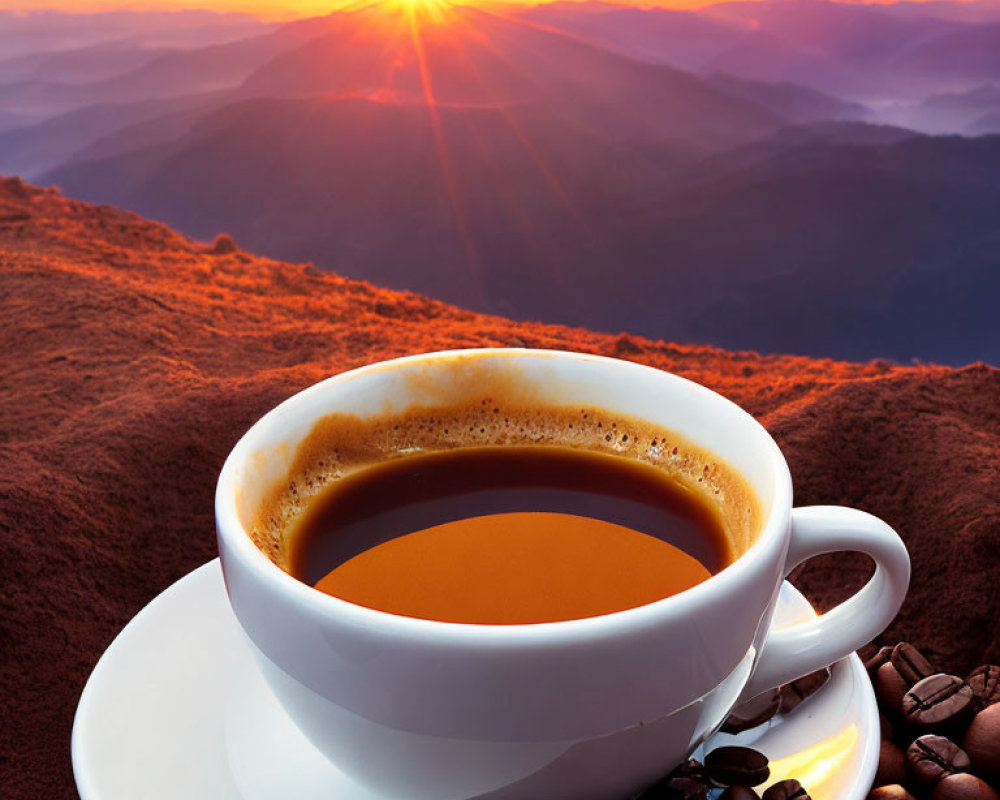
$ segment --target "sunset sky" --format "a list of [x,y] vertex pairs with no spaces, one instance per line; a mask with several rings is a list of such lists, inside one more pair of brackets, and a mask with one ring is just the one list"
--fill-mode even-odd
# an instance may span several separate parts
[[[237,11],[246,12],[273,19],[324,14],[351,2],[351,0],[41,0],[0,0],[0,10],[35,11],[46,9],[69,11],[149,10],[206,9],[217,11]],[[662,6],[678,8],[691,8],[707,5],[720,0],[637,0],[628,4],[644,6]],[[504,2],[517,2],[533,5],[542,0],[504,0]],[[475,3],[477,0],[454,0],[461,3]],[[875,2],[892,2],[895,0],[875,0]],[[613,2],[629,2],[629,0],[609,0]]]

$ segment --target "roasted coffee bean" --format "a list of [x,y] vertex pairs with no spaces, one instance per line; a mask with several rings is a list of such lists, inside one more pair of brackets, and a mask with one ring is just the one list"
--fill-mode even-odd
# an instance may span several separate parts
[[969,771],[971,764],[969,756],[962,748],[947,738],[933,734],[929,734],[917,738],[906,751],[906,762],[909,773],[919,780],[929,783],[933,783],[950,774]]
[[659,783],[642,792],[635,800],[708,800],[707,791],[696,798],[688,798],[680,791]]
[[667,775],[640,795],[640,800],[706,800],[709,790],[713,788],[712,784],[703,765],[696,760],[692,759],[678,766]]
[[742,785],[732,785],[725,789],[717,800],[760,800],[760,796],[750,787]]
[[769,787],[763,794],[763,800],[811,800],[810,796],[798,781],[794,779],[787,779],[776,783]]
[[741,732],[757,726],[767,721],[777,714],[781,703],[781,697],[778,687],[759,695],[733,709],[721,728],[723,732],[733,734]]
[[917,728],[945,730],[954,727],[963,721],[971,710],[972,690],[962,679],[956,676],[939,673],[920,680],[903,697],[902,708],[906,720]]
[[660,789],[675,793],[682,800],[706,800],[709,791],[713,788],[712,784],[707,778],[703,780],[695,777],[680,776],[671,778],[664,782]]
[[988,784],[979,778],[969,773],[957,773],[944,778],[936,784],[930,800],[1000,800],[1000,795]]
[[730,785],[755,786],[766,781],[770,773],[767,758],[760,752],[750,748],[737,746],[723,746],[712,751],[705,757],[705,766],[710,778],[723,784]]
[[830,679],[830,670],[825,668],[809,674],[780,687],[780,713],[787,714],[822,687]]
[[908,689],[906,682],[891,663],[885,663],[876,671],[874,683],[876,695],[883,711],[890,715],[900,715],[903,699]]
[[977,713],[970,724],[962,741],[963,749],[968,753],[973,765],[973,772],[995,778],[1000,782],[1000,702],[985,708]]
[[871,677],[881,665],[889,662],[893,648],[892,646],[882,646],[879,650],[866,660],[864,666]]
[[874,785],[882,785],[902,783],[905,778],[906,770],[905,771],[906,761],[905,755],[900,747],[890,741],[882,741],[880,744],[879,759],[876,773],[873,781]]
[[699,778],[708,781],[707,772],[704,765],[695,759],[690,759],[675,767],[668,775],[667,778],[680,777],[686,777]]
[[892,784],[874,788],[868,793],[867,800],[916,800],[901,784]]
[[912,645],[906,642],[901,642],[894,647],[891,656],[891,662],[910,687],[925,678],[937,672],[928,660]]
[[880,736],[881,739],[889,740],[893,739],[894,731],[892,723],[887,715],[880,711],[879,714]]
[[973,702],[977,711],[995,703],[1000,703],[1000,666],[988,664],[979,667],[972,671],[966,679],[967,683],[973,691],[974,698]]
[[714,787],[703,764],[695,759],[691,759],[676,767],[668,776],[668,786],[677,791],[687,800],[701,800],[707,797],[709,790]]
[[[681,792],[670,788],[666,786],[662,786],[658,783],[642,792],[635,800],[690,800]],[[707,793],[703,793],[697,800],[708,800]]]

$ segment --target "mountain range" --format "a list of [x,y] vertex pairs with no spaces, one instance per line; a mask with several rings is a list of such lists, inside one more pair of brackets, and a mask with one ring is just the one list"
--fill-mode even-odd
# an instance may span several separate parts
[[43,10],[26,12],[0,10],[0,49],[5,65],[13,62],[34,63],[44,62],[50,56],[102,48],[120,49],[139,48],[186,48],[201,47],[242,39],[268,30],[271,26],[250,15],[204,11],[148,12],[111,11],[96,13],[71,13]]
[[[143,62],[109,77],[97,56],[89,62],[101,77],[76,86],[52,78],[48,95],[17,82],[0,84],[0,113],[46,115],[41,121],[0,131],[0,171],[56,184],[73,196],[133,209],[204,240],[224,231],[254,250],[397,288],[415,290],[477,310],[729,347],[858,358],[1000,361],[1000,343],[988,299],[999,287],[1000,136],[925,135],[952,131],[989,134],[997,101],[990,39],[1000,19],[986,2],[963,12],[931,14],[910,4],[879,8],[814,0],[712,5],[695,13],[556,2],[516,13],[427,6],[403,15],[373,5],[253,31],[251,36],[201,47],[157,49]],[[962,42],[966,67],[944,56],[953,41]],[[891,103],[871,99],[891,89]]]
[[708,5],[694,12],[634,8],[608,4],[587,4],[592,13],[581,14],[576,2],[545,3],[527,12],[530,19],[633,57],[705,73],[718,71],[765,82],[792,81],[843,98],[879,104],[891,98],[918,99],[930,91],[960,91],[974,84],[1000,79],[1000,14],[993,5],[980,4],[983,18],[975,22],[958,19],[948,14],[936,15],[922,3],[898,3],[892,6],[830,2],[826,0],[747,0]]

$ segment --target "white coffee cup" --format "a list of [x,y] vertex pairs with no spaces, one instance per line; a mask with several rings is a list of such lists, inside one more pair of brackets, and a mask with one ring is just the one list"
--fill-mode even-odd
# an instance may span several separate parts
[[[215,502],[219,547],[229,598],[264,677],[291,718],[319,750],[361,785],[399,800],[624,800],[654,781],[716,730],[738,701],[834,662],[871,640],[887,626],[904,600],[910,565],[902,540],[883,521],[858,510],[830,506],[793,509],[790,472],[776,444],[759,422],[722,396],[678,376],[629,362],[567,352],[491,349],[427,354],[381,363],[332,377],[290,398],[258,421],[233,449],[220,474]],[[408,407],[458,401],[487,377],[501,372],[540,404],[593,406],[669,428],[727,461],[755,491],[764,510],[758,540],[729,566],[691,589],[645,606],[591,618],[524,625],[459,624],[409,618],[362,607],[322,593],[290,577],[259,550],[247,531],[265,494],[288,474],[297,447],[321,417],[336,412],[366,417]],[[874,559],[876,570],[862,590],[819,618],[777,631],[768,630],[781,579],[806,558],[833,551],[859,551]]]

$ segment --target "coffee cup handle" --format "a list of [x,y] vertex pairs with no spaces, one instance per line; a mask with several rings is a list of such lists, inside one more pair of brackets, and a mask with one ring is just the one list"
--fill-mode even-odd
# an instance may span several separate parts
[[851,551],[866,554],[874,560],[876,569],[869,581],[855,594],[829,611],[813,619],[768,633],[753,673],[741,696],[741,701],[830,665],[871,641],[888,626],[898,611],[905,597],[910,577],[910,562],[905,546],[896,532],[879,518],[860,510],[837,506],[813,506],[792,509],[791,534],[784,569],[785,576],[807,559],[830,552]]

